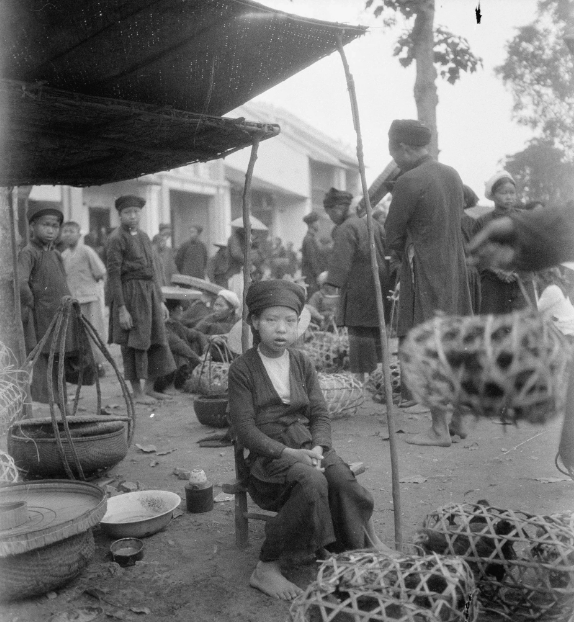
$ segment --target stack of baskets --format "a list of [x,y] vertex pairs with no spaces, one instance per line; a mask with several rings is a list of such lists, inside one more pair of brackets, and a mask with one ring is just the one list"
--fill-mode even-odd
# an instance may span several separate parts
[[475,584],[471,571],[463,560],[435,555],[423,557],[407,556],[392,558],[374,550],[360,551],[348,551],[333,557],[322,563],[315,581],[294,602],[290,610],[292,622],[329,622],[334,621],[365,622],[390,620],[402,622],[474,622],[478,615]]
[[428,515],[417,539],[422,552],[427,553],[433,551],[456,556],[467,563],[473,572],[484,608],[509,620],[520,622],[535,620],[566,620],[574,609],[574,523],[571,516],[539,516],[517,511],[497,509],[482,503],[476,504],[449,504]]
[[215,336],[210,339],[201,363],[193,371],[190,378],[186,383],[183,389],[187,392],[199,394],[194,400],[194,408],[198,421],[202,424],[210,427],[223,428],[229,425],[227,414],[228,400],[228,373],[233,354],[227,345],[223,336]]
[[439,316],[414,328],[407,337],[401,349],[401,363],[406,382],[417,400],[429,407],[445,408],[451,405],[470,408],[476,416],[499,417],[508,422],[527,421],[531,423],[544,423],[561,411],[565,398],[565,373],[571,351],[565,338],[552,324],[530,308],[513,314],[493,316]]

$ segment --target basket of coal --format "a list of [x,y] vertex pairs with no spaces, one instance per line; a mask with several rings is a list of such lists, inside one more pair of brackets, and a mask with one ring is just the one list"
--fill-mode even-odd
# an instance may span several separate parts
[[333,419],[352,416],[356,413],[357,409],[364,401],[363,388],[361,382],[351,375],[344,373],[331,374],[319,373],[318,378],[321,389],[326,401],[329,413]]
[[[383,404],[386,400],[385,383],[385,379],[381,364],[378,364],[377,368],[370,374],[365,384],[365,388],[373,395],[373,400]],[[392,395],[393,401],[397,403],[400,401],[401,385],[400,366],[396,363],[390,363]]]
[[561,516],[542,516],[490,507],[485,500],[474,504],[449,504],[428,515],[414,543],[425,556],[431,553],[454,556],[467,562],[474,575],[479,591],[479,596],[485,609],[512,621],[551,620],[562,620],[566,612],[572,612],[574,604],[574,526]]
[[292,622],[325,622],[336,620],[357,622],[384,621],[388,620],[406,622],[472,622],[477,619],[478,611],[474,578],[468,566],[462,559],[432,554],[424,557],[408,555],[393,558],[374,550],[347,551],[321,563],[316,580],[294,602],[290,610]]
[[537,424],[545,423],[556,415],[564,406],[566,381],[565,374],[571,352],[563,335],[549,322],[534,311],[529,309],[507,315],[469,316],[437,316],[410,331],[400,351],[403,379],[419,402],[427,406],[444,409],[450,405],[469,408],[476,417],[499,417],[508,422],[526,421]]
[[348,368],[349,360],[349,341],[346,329],[335,329],[333,332],[316,330],[317,331],[310,331],[310,337],[302,344],[301,349],[307,353],[315,365],[316,370],[329,373],[341,371]]

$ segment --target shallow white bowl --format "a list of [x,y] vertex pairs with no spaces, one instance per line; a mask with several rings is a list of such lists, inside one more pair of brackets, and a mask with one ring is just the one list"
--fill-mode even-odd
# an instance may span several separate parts
[[170,491],[152,490],[146,490],[118,495],[107,500],[107,511],[100,523],[103,531],[112,537],[117,538],[135,537],[139,538],[151,535],[167,526],[172,518],[173,512],[181,503],[180,496]]

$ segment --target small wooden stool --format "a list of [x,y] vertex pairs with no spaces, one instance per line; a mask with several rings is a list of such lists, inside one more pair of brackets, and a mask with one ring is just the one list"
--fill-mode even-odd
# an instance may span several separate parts
[[[248,470],[244,460],[244,448],[236,443],[234,446],[235,464],[237,478],[222,485],[222,491],[227,494],[231,494],[235,496],[235,533],[236,545],[240,548],[244,548],[248,543],[248,533],[249,519],[260,520],[268,520],[277,513],[261,510],[253,512],[248,512],[247,487]],[[356,462],[349,465],[350,469],[356,477],[366,470],[362,462]]]

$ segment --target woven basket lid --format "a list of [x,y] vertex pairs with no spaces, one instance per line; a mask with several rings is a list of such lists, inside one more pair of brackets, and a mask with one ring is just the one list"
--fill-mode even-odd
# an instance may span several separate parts
[[5,503],[27,501],[28,517],[26,522],[17,527],[0,531],[0,557],[19,554],[46,546],[84,532],[98,524],[107,511],[107,500],[104,491],[95,485],[83,482],[63,480],[45,480],[38,482],[26,482],[7,485],[0,489],[0,502]]
[[225,288],[202,279],[180,274],[172,274],[171,281],[172,285],[181,285],[193,288],[198,290],[216,295]]
[[201,298],[202,294],[200,290],[174,286],[162,286],[161,289],[164,298],[174,300],[197,300]]

